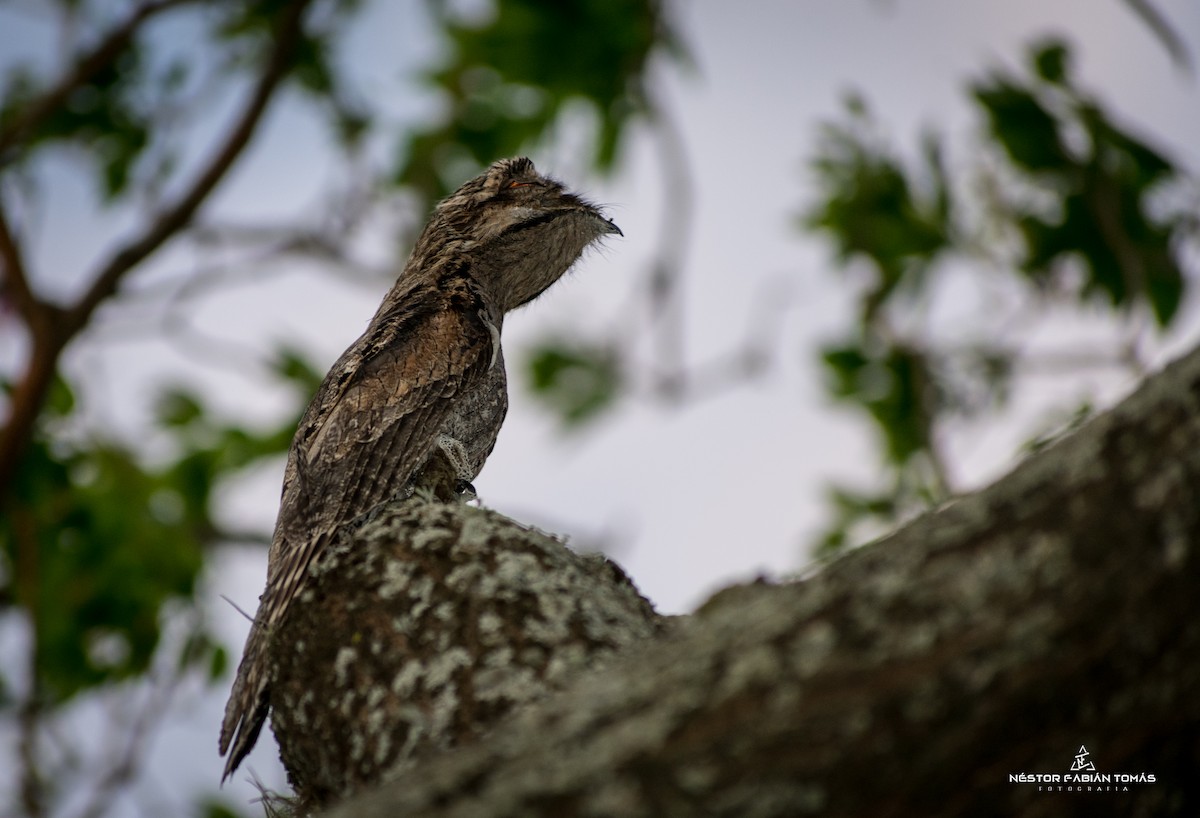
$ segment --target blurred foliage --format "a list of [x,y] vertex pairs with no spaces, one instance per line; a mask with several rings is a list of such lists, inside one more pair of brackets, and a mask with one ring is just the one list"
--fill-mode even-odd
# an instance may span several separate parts
[[[157,405],[157,428],[172,456],[150,464],[142,451],[99,434],[85,433],[71,388],[59,378],[25,456],[0,525],[0,614],[21,611],[35,636],[31,672],[36,676],[37,711],[52,712],[72,699],[118,681],[142,676],[160,659],[171,606],[191,606],[197,583],[212,547],[237,535],[221,531],[214,520],[214,496],[224,483],[248,467],[287,451],[299,414],[267,430],[254,430],[221,421],[198,394],[179,388],[163,389]],[[227,648],[210,632],[203,617],[190,619],[189,630],[169,645],[172,676],[197,675],[211,682],[223,678],[229,663]],[[276,377],[296,385],[297,402],[308,400],[316,374],[286,351],[279,356]],[[19,700],[0,700],[0,715],[16,719]]]
[[[9,64],[0,85],[0,168],[13,169],[28,165],[51,149],[64,149],[93,165],[103,202],[111,204],[137,192],[129,188],[133,180],[163,184],[177,172],[177,128],[202,89],[204,72],[238,78],[260,63],[271,46],[281,10],[289,0],[260,0],[256,2],[179,4],[171,15],[199,15],[209,30],[210,40],[182,44],[150,36],[143,30],[123,42],[114,40],[115,55],[68,89],[59,103],[40,113],[36,102],[53,94],[61,77],[44,75],[25,63]],[[291,74],[297,85],[328,112],[331,124],[347,146],[352,145],[371,124],[366,108],[355,100],[331,62],[331,47],[361,0],[326,0],[322,25],[303,35],[292,57]],[[87,3],[61,3],[68,26],[94,26],[104,12]],[[87,48],[77,47],[65,63],[81,64],[91,55]]]
[[[1020,350],[997,342],[937,339],[919,318],[940,285],[939,268],[984,253],[1020,280],[1043,302],[1107,305],[1117,319],[1145,310],[1162,330],[1171,326],[1188,283],[1180,264],[1180,239],[1194,228],[1194,215],[1155,208],[1155,197],[1165,186],[1195,182],[1158,150],[1122,126],[1073,82],[1068,45],[1056,39],[1031,48],[1023,76],[996,71],[972,86],[971,96],[986,123],[977,148],[978,155],[992,158],[1006,195],[986,204],[992,233],[983,241],[966,214],[979,213],[978,190],[950,183],[939,138],[926,136],[919,161],[907,168],[881,137],[861,99],[850,99],[847,121],[826,126],[814,167],[820,188],[819,202],[808,211],[803,225],[830,238],[842,266],[860,281],[858,320],[850,336],[827,346],[822,353],[829,395],[839,403],[864,411],[880,437],[882,458],[890,478],[887,486],[866,492],[836,485],[830,491],[833,520],[819,543],[827,553],[859,539],[854,532],[875,532],[952,494],[938,447],[938,428],[949,419],[1001,408],[1007,401]],[[1015,246],[1014,253],[1002,258],[1005,243]]]
[[[1114,307],[1129,308],[1139,303],[1147,303],[1159,325],[1164,327],[1173,319],[1183,294],[1184,278],[1172,251],[1171,236],[1179,226],[1178,219],[1156,221],[1148,211],[1150,193],[1179,173],[1164,156],[1112,122],[1103,110],[1070,83],[1066,44],[1055,42],[1037,49],[1031,61],[1038,78],[1024,85],[1000,73],[975,87],[974,96],[986,113],[993,138],[1004,149],[1013,165],[1036,185],[1054,193],[1061,205],[1049,216],[1027,210],[1015,213],[1028,250],[1021,269],[1037,281],[1056,276],[1071,255],[1082,261],[1086,274],[1079,292],[1082,297],[1105,295]],[[1081,135],[1085,144],[1072,147]]]
[[222,802],[213,799],[205,801],[201,806],[201,810],[198,814],[203,818],[240,818],[241,814]]
[[[74,389],[57,371],[16,471],[12,490],[0,499],[0,615],[25,622],[33,637],[25,664],[33,686],[16,682],[27,674],[13,669],[0,672],[0,716],[18,725],[31,754],[21,775],[20,807],[28,815],[50,814],[57,797],[72,791],[71,770],[37,751],[37,738],[65,704],[147,674],[167,657],[177,673],[216,679],[227,670],[228,656],[198,616],[180,640],[163,641],[170,621],[180,610],[192,610],[198,580],[213,547],[241,533],[221,531],[214,510],[215,494],[244,471],[287,450],[300,410],[265,431],[221,420],[199,393],[178,387],[161,389],[154,410],[156,427],[139,440],[121,441],[91,427]],[[94,182],[98,204],[137,216],[152,230],[167,194],[186,194],[196,168],[196,144],[212,138],[214,148],[244,148],[212,124],[212,113],[227,117],[219,100],[248,100],[276,52],[283,22],[299,7],[293,0],[212,3],[195,0],[116,5],[99,0],[60,0],[45,9],[63,48],[60,61],[6,58],[0,83],[0,169],[6,180],[4,207],[21,216],[38,208],[48,165],[81,166]],[[569,115],[594,146],[589,167],[611,169],[629,122],[650,112],[644,88],[648,62],[655,49],[677,49],[655,0],[498,0],[484,17],[462,18],[440,2],[428,6],[448,48],[443,63],[423,78],[447,100],[447,116],[437,124],[401,135],[398,168],[368,179],[367,190],[400,184],[428,203],[483,165],[549,137]],[[360,0],[310,0],[297,41],[286,53],[285,79],[326,121],[349,168],[366,139],[381,132],[374,110],[351,84],[342,36],[364,5]],[[620,372],[605,351],[569,343],[538,351],[533,364],[536,388],[566,419],[577,422],[593,415],[619,390]],[[305,404],[322,379],[302,354],[283,349],[272,374],[295,387],[297,408]],[[28,366],[54,365],[66,337],[29,356]],[[21,371],[0,375],[10,399],[25,380]],[[29,321],[25,307],[4,288],[2,306]],[[235,814],[217,800],[196,807],[212,816]],[[30,268],[26,276],[36,297],[47,273]],[[60,306],[35,303],[31,307],[56,320]]]
[[528,364],[530,389],[569,426],[581,424],[599,415],[614,402],[623,387],[618,355],[609,347],[587,345],[572,339],[547,339],[531,351]]
[[823,354],[823,361],[830,374],[829,392],[839,401],[861,406],[884,432],[884,453],[887,460],[894,463],[905,463],[931,446],[928,435],[931,420],[925,412],[931,401],[928,392],[937,386],[923,353],[919,349],[883,345],[877,350],[853,344],[848,346],[827,348]]
[[436,2],[433,7],[442,9],[441,25],[449,40],[450,60],[428,75],[427,82],[442,94],[447,109],[440,123],[409,133],[401,146],[396,182],[422,193],[427,203],[448,193],[462,181],[497,158],[512,155],[551,132],[574,102],[585,103],[595,117],[593,167],[611,169],[621,137],[632,116],[649,113],[644,85],[648,58],[658,48],[680,54],[683,50],[670,34],[657,0],[497,0],[484,21],[461,21]]
[[[134,164],[149,143],[150,117],[137,105],[135,89],[145,71],[140,52],[131,50],[120,59],[96,72],[89,82],[74,89],[61,107],[56,108],[42,121],[22,134],[21,158],[30,158],[40,149],[68,143],[86,147],[99,175],[99,188],[106,199],[111,200],[125,191]],[[14,66],[5,77],[0,106],[0,128],[12,124],[33,99],[46,91],[45,84],[24,66]],[[5,145],[0,157],[6,165],[16,159],[16,146]]]
[[[34,627],[36,642],[35,664],[42,706],[56,706],[93,687],[146,672],[159,645],[166,603],[190,600],[207,552],[222,536],[214,521],[213,494],[223,481],[262,459],[286,452],[298,415],[267,431],[252,431],[234,424],[220,423],[198,395],[179,389],[164,390],[158,405],[158,424],[174,454],[165,463],[149,465],[144,455],[124,444],[93,434],[81,434],[74,395],[66,382],[58,379],[0,521],[0,597],[20,606]],[[181,670],[200,669],[213,680],[225,672],[226,651],[204,630],[191,633],[178,650]],[[309,386],[311,371],[294,372],[288,356],[281,356],[279,376]]]
[[[319,11],[318,20],[301,40],[292,58],[291,76],[299,89],[319,105],[326,114],[335,134],[345,148],[353,148],[372,126],[371,112],[365,101],[358,98],[350,88],[344,75],[339,69],[334,51],[342,31],[361,9],[364,0],[329,0]],[[210,23],[213,40],[231,47],[222,69],[226,71],[242,71],[254,65],[270,47],[281,11],[291,0],[258,0],[247,3],[215,4],[217,13]]]

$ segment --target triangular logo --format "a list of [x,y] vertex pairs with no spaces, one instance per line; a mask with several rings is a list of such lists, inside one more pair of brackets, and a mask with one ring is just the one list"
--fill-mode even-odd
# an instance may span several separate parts
[[1084,745],[1081,745],[1073,763],[1070,769],[1072,771],[1096,770],[1095,766],[1093,762],[1086,759],[1089,753]]

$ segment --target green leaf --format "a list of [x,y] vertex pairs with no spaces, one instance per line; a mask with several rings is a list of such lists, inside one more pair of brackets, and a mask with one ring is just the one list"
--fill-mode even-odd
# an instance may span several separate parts
[[228,651],[223,647],[217,646],[211,651],[208,672],[208,677],[210,682],[216,682],[223,678],[228,668]]
[[165,390],[159,399],[156,414],[159,424],[170,427],[181,427],[189,425],[203,417],[204,409],[198,397],[192,392],[177,388]]
[[183,518],[165,521],[148,512],[155,493],[167,487],[160,477],[141,468],[125,450],[110,444],[53,453],[44,440],[33,441],[21,463],[18,493],[0,523],[0,541],[10,565],[26,565],[32,548],[37,552],[36,574],[23,574],[15,596],[22,607],[33,608],[41,689],[51,702],[66,700],[85,688],[145,671],[159,641],[159,609],[170,599],[190,598],[202,561],[202,544]]
[[445,66],[426,78],[450,103],[449,118],[435,126],[407,135],[398,152],[397,183],[412,187],[432,200],[445,194],[462,179],[496,159],[523,151],[533,142],[549,134],[570,106],[583,102],[595,116],[595,150],[591,158],[594,168],[610,169],[627,122],[647,108],[642,78],[650,55],[658,46],[675,55],[682,53],[663,25],[659,5],[649,0],[498,0],[489,22],[481,26],[446,19],[451,55]]
[[834,484],[825,487],[826,499],[833,514],[833,520],[817,538],[815,552],[819,558],[829,558],[851,546],[863,542],[862,534],[893,520],[901,514],[900,493],[895,491],[867,492]]
[[[868,320],[904,283],[918,288],[922,272],[948,247],[951,224],[950,192],[941,160],[940,144],[934,135],[925,136],[923,175],[919,181],[888,153],[886,147],[873,143],[868,134],[871,124],[864,105],[860,102],[850,109],[848,124],[825,125],[819,153],[813,164],[820,185],[819,202],[804,215],[803,226],[823,232],[834,241],[840,260],[867,259],[876,277],[863,297],[863,317]],[[920,187],[932,194],[923,198],[915,192]]]
[[[970,221],[981,209],[966,185],[952,187],[936,137],[923,140],[921,165],[908,167],[887,147],[861,98],[850,102],[846,121],[826,127],[814,167],[821,187],[819,202],[807,215],[804,226],[824,232],[834,243],[840,265],[871,276],[860,289],[860,307],[851,340],[822,349],[827,391],[836,401],[865,413],[877,433],[888,485],[873,491],[832,490],[829,499],[834,519],[818,540],[822,554],[860,541],[864,526],[891,523],[945,496],[945,471],[933,434],[950,414],[965,417],[999,408],[1006,402],[1018,357],[991,339],[940,341],[941,330],[928,328],[932,306],[942,299],[942,260],[984,258],[992,272],[998,259],[1015,259],[1010,271],[1038,285],[1033,295],[1101,302],[1120,312],[1144,304],[1163,328],[1176,321],[1191,278],[1183,272],[1181,248],[1194,229],[1195,213],[1165,211],[1155,193],[1167,186],[1194,186],[1196,182],[1138,134],[1116,124],[1110,114],[1073,84],[1069,49],[1061,41],[1047,41],[1030,51],[1028,75],[1017,78],[998,71],[973,87],[972,94],[986,124],[977,152],[1008,165],[989,168],[983,225]],[[1023,239],[1023,247],[1009,247],[1013,234]]]
[[56,418],[63,418],[71,414],[75,410],[76,400],[74,391],[68,382],[60,376],[56,374],[52,382],[46,401],[44,410],[48,416]]
[[1062,84],[1066,79],[1067,72],[1066,68],[1069,52],[1066,44],[1059,40],[1051,40],[1035,49],[1031,59],[1038,76],[1047,82],[1054,84]]
[[989,83],[977,85],[974,90],[974,97],[987,113],[992,134],[1014,163],[1027,172],[1062,171],[1073,164],[1061,141],[1058,121],[1029,90],[1018,86],[997,75]]
[[1123,178],[1133,190],[1143,194],[1148,192],[1157,184],[1179,174],[1174,165],[1158,151],[1119,128],[1107,118],[1104,112],[1089,105],[1081,113],[1081,117],[1086,126],[1097,149],[1097,158],[1110,172]]
[[937,392],[935,381],[923,355],[916,350],[876,343],[869,344],[856,343],[824,349],[822,358],[832,379],[828,390],[838,400],[861,408],[870,415],[882,437],[888,462],[895,465],[905,464],[915,455],[928,448],[931,411],[937,408],[926,405]]
[[547,341],[538,346],[528,358],[527,369],[533,394],[557,413],[567,426],[576,426],[593,419],[613,404],[621,389],[622,379],[617,357],[608,347],[591,346],[569,341]]
[[[0,582],[10,583],[9,596],[35,623],[39,690],[51,706],[66,701],[86,690],[145,672],[159,645],[164,607],[191,599],[206,553],[217,533],[211,514],[214,488],[239,469],[285,450],[295,429],[295,416],[259,433],[218,422],[195,394],[180,388],[168,389],[158,401],[157,416],[178,447],[176,458],[159,467],[149,467],[128,447],[103,438],[61,439],[50,437],[59,424],[70,421],[75,402],[66,382],[53,385],[50,404],[40,420],[37,435],[27,449],[0,519]],[[228,658],[205,631],[193,633],[178,658],[182,665],[212,674],[223,669]],[[312,376],[296,357],[280,366],[280,375],[301,379]]]
[[[1114,309],[1125,310],[1144,301],[1161,327],[1170,325],[1185,295],[1187,279],[1179,265],[1173,244],[1176,234],[1187,228],[1187,215],[1156,219],[1150,213],[1148,203],[1157,186],[1182,175],[1162,153],[1114,123],[1102,108],[1076,90],[1067,71],[1068,54],[1065,46],[1057,42],[1034,53],[1032,61],[1039,76],[1052,80],[1072,104],[1054,115],[1037,100],[1045,89],[1021,86],[1012,78],[995,78],[991,86],[977,90],[975,95],[990,117],[991,129],[1020,170],[1034,175],[1033,181],[1059,197],[1060,213],[1056,218],[1033,212],[1017,212],[1015,220],[1027,246],[1022,270],[1037,283],[1053,280],[1066,260],[1080,261],[1085,275],[1079,288],[1081,298],[1103,297]],[[1088,140],[1072,153],[1064,148],[1056,135],[1067,130],[1082,131]]]
[[275,373],[283,379],[296,385],[306,398],[316,392],[324,378],[323,373],[319,372],[299,350],[292,347],[285,346],[276,350],[272,367]]
[[201,805],[201,818],[245,818],[243,814],[239,812],[233,807],[214,798],[203,801]]

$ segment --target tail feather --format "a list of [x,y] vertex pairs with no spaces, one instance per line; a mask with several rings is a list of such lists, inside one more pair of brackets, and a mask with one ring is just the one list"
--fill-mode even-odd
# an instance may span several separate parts
[[269,712],[269,700],[266,676],[262,662],[262,631],[256,624],[251,631],[225,711],[220,735],[219,746],[221,755],[229,754],[222,777],[222,783],[230,776],[255,744]]
[[[228,778],[255,744],[270,710],[267,661],[267,649],[270,635],[284,616],[292,600],[302,585],[310,564],[324,549],[330,538],[325,531],[305,539],[289,539],[277,532],[273,552],[282,555],[268,565],[268,581],[248,637],[226,708],[220,733],[219,748],[222,755],[229,753],[222,780]],[[303,547],[289,549],[288,542],[303,542]]]
[[239,723],[222,776],[221,783],[230,777],[241,762],[254,746],[265,722],[269,711],[269,705],[265,691],[255,704],[253,712]]

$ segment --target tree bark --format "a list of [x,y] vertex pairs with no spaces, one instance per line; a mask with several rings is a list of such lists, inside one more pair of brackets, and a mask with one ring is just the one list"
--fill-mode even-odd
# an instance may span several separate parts
[[[1119,406],[1038,452],[995,485],[934,511],[873,545],[849,553],[808,579],[780,584],[759,583],[727,589],[659,635],[637,636],[602,668],[510,716],[474,742],[412,758],[407,768],[381,774],[387,782],[327,812],[337,818],[395,816],[915,816],[1200,815],[1200,376],[1199,350],[1157,374]],[[326,637],[347,647],[355,644],[355,628],[331,619]],[[374,729],[366,712],[346,718],[339,729],[364,737]],[[1065,781],[1081,751],[1095,781]],[[531,622],[514,607],[500,628],[516,635]],[[351,543],[345,554],[390,539],[378,528],[372,539]],[[545,590],[537,583],[527,588],[534,608]],[[484,668],[465,669],[479,691]],[[506,549],[506,534],[497,529],[491,548]],[[380,570],[401,575],[386,556]],[[377,608],[374,599],[359,599],[365,612]],[[422,536],[397,530],[391,540]],[[1013,780],[1022,774],[1059,780]]]
[[594,669],[619,650],[660,632],[664,622],[619,569],[600,555],[580,556],[549,536],[480,508],[415,499],[383,506],[369,522],[349,531],[319,560],[307,589],[293,604],[270,644],[272,723],[293,788],[305,807],[324,805],[393,775],[432,753],[471,744],[511,712],[567,685],[581,670]]

